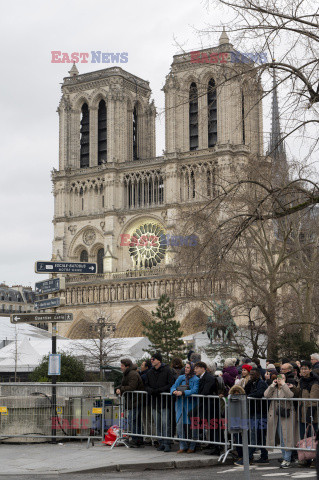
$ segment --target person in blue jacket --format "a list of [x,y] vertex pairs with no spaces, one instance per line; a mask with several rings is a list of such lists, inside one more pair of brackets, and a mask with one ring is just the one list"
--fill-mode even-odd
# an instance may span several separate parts
[[198,393],[199,383],[199,378],[195,375],[194,366],[191,362],[187,362],[185,366],[185,374],[178,377],[174,385],[172,386],[170,391],[172,395],[176,396],[176,404],[175,402],[177,431],[178,438],[192,438],[193,441],[189,442],[184,440],[180,440],[180,450],[176,453],[195,453],[196,443],[194,440],[197,435],[197,430],[190,430],[190,420],[187,413],[192,410],[197,404],[197,399],[189,399],[190,396]]

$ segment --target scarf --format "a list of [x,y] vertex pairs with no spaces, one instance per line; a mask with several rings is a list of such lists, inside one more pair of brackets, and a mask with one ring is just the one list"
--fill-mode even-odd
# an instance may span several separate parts
[[190,378],[191,378],[195,375],[194,368],[194,364],[191,362],[187,362],[191,367],[190,373],[189,374],[185,374],[186,384],[188,387],[189,385]]
[[301,377],[300,382],[300,387],[302,390],[304,389],[310,392],[312,387],[314,383],[319,383],[318,380],[318,378],[314,376],[312,372],[310,373],[310,377]]

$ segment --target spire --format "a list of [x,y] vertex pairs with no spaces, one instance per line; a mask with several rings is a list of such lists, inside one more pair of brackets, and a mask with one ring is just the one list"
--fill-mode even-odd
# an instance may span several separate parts
[[80,73],[79,72],[75,64],[75,62],[72,67],[68,73],[69,73],[71,77],[76,76]]
[[223,27],[223,30],[219,40],[219,45],[228,44],[229,44],[229,38],[225,30],[225,27]]
[[272,120],[270,138],[269,146],[268,151],[268,155],[272,158],[273,164],[273,175],[284,180],[284,178],[287,174],[287,162],[284,142],[282,138],[281,130],[280,126],[279,107],[278,101],[277,82],[276,78],[275,69],[273,69],[273,80],[272,113]]

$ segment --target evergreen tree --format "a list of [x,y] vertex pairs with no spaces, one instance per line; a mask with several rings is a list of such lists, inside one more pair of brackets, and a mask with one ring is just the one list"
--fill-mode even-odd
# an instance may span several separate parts
[[155,320],[145,321],[142,322],[144,329],[143,333],[149,340],[151,344],[150,348],[143,350],[151,354],[152,354],[156,351],[162,354],[164,362],[168,363],[173,357],[178,356],[185,358],[185,345],[182,339],[183,333],[180,329],[180,323],[174,319],[175,315],[175,310],[174,303],[170,301],[169,297],[165,294],[159,298],[156,312],[151,311]]

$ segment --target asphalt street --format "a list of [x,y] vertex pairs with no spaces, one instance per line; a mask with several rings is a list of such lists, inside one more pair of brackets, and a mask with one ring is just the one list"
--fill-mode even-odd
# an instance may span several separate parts
[[[8,476],[0,476],[1,480],[5,478],[11,480],[55,480],[59,479],[68,480],[82,480],[90,478],[90,480],[183,480],[187,479],[206,480],[218,479],[233,480],[246,480],[244,474],[243,467],[229,466],[195,469],[177,469],[157,471],[129,472],[95,473],[48,475],[22,475],[16,476],[12,475]],[[316,479],[316,471],[313,469],[306,469],[292,468],[285,470],[280,469],[277,460],[272,460],[269,466],[250,466],[250,480],[271,479]]]

